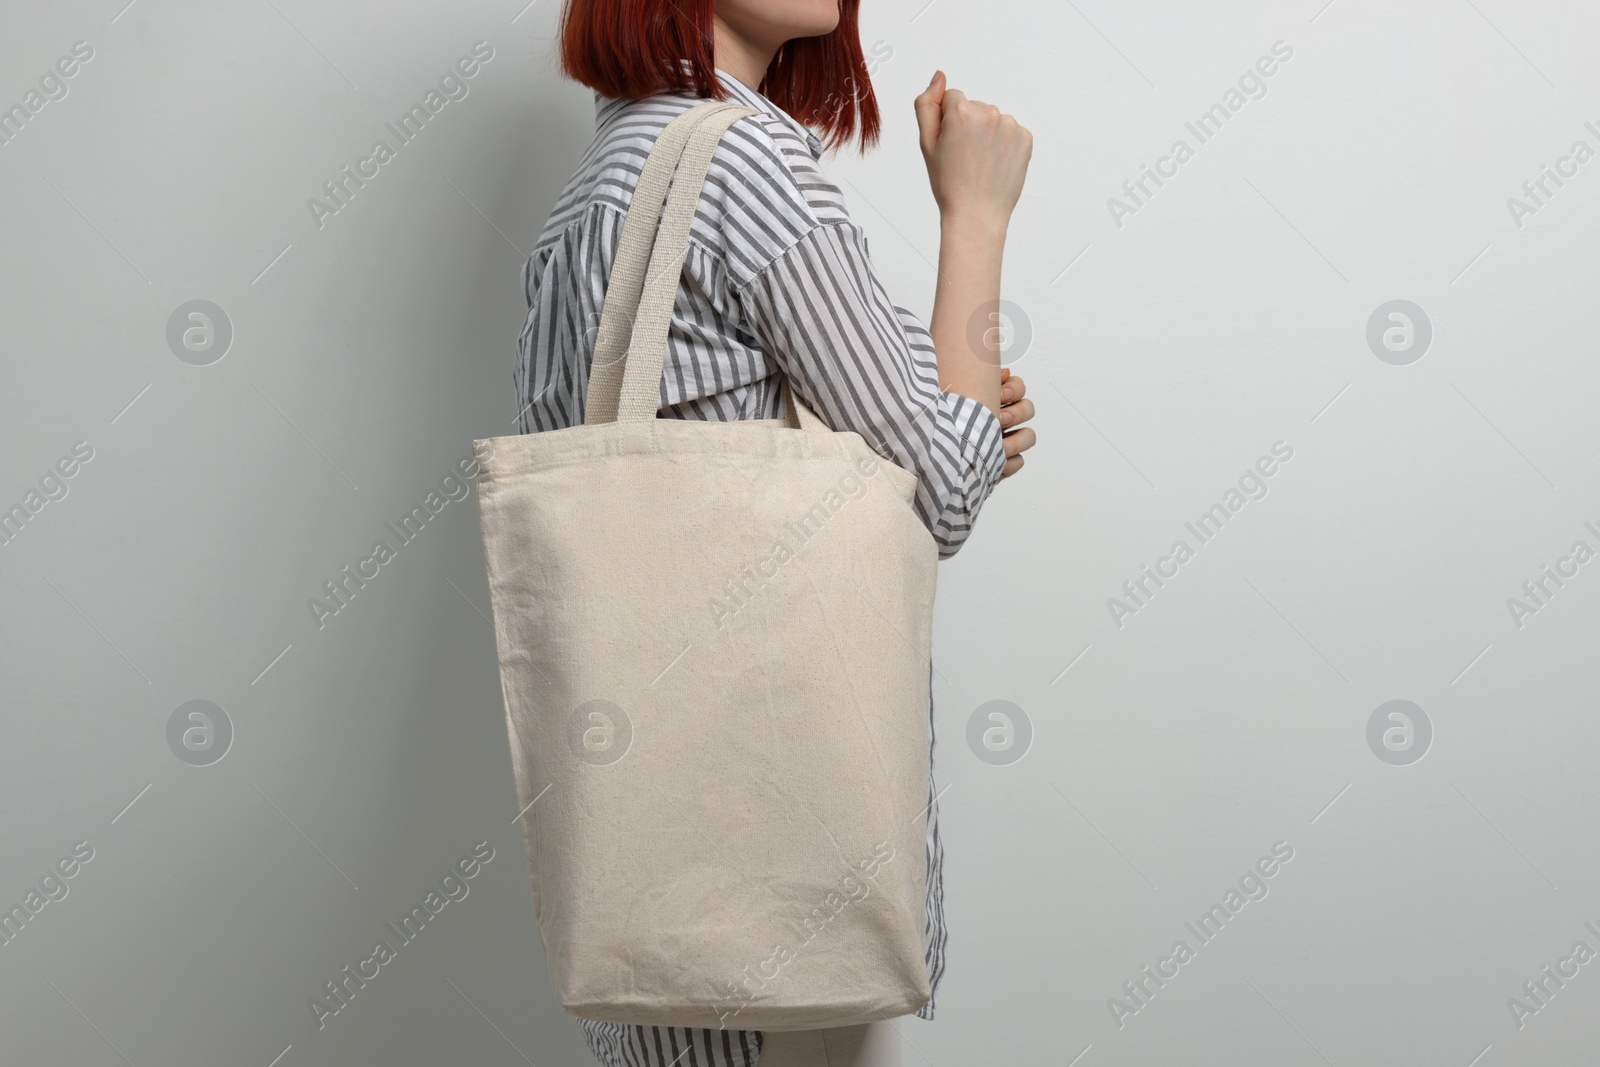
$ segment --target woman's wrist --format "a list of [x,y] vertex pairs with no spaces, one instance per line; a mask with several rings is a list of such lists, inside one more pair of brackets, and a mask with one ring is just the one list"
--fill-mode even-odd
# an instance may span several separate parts
[[1004,244],[1009,224],[1009,214],[983,211],[962,211],[954,209],[943,209],[940,214],[941,237]]

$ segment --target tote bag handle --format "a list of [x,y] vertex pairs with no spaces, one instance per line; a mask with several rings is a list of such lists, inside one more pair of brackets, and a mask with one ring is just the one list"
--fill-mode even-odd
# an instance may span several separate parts
[[[616,258],[608,282],[588,381],[584,423],[643,421],[656,418],[668,331],[695,212],[717,143],[729,125],[755,110],[737,104],[714,100],[698,104],[673,119],[659,135],[640,174],[625,220]],[[787,421],[790,427],[816,432],[832,432],[824,422],[795,396],[791,382],[784,376]]]

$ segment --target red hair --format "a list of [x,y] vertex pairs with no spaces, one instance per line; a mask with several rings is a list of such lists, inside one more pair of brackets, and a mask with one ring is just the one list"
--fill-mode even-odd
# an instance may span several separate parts
[[[714,0],[566,0],[560,24],[560,70],[564,75],[611,98],[639,98],[667,91],[684,91],[700,97],[728,98],[715,75],[713,24]],[[879,113],[859,39],[857,16],[860,0],[841,0],[838,26],[827,35],[791,39],[781,46],[756,89],[801,123],[820,131],[825,147],[832,149],[856,136],[862,151],[877,143],[880,127]]]

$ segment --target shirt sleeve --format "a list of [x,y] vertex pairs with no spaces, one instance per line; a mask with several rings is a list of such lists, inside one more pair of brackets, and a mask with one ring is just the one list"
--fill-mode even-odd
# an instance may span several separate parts
[[953,556],[969,536],[983,504],[999,480],[1004,463],[1001,426],[995,414],[977,400],[939,388],[933,339],[909,311],[892,304],[871,268],[864,233],[850,221],[817,224],[735,290],[745,324],[803,398],[832,429],[858,432],[882,457],[916,474],[920,482],[913,509],[937,542],[941,560]]

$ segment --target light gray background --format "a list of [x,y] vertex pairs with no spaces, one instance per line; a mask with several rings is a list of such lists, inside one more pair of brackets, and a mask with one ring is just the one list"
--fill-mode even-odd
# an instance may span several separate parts
[[[878,152],[828,158],[892,296],[927,317],[938,237],[909,103],[939,65],[969,96],[999,103],[1035,133],[1034,159],[1006,253],[1004,294],[1029,316],[1032,347],[1009,355],[1036,402],[1039,443],[941,575],[935,661],[951,939],[937,1022],[905,1021],[906,1063],[1572,1065],[1600,1045],[1600,962],[1591,962],[1519,1030],[1506,1002],[1600,923],[1595,833],[1600,562],[1590,562],[1519,629],[1506,601],[1600,522],[1594,311],[1600,160],[1591,160],[1519,228],[1505,202],[1600,122],[1600,13],[1590,4],[1459,0],[1156,4],[868,0],[861,37],[889,54],[874,75],[887,129]],[[587,1064],[578,1028],[554,1006],[529,900],[473,501],[452,502],[320,631],[306,603],[469,454],[471,438],[512,432],[520,264],[592,132],[592,94],[553,73],[556,1],[327,5],[300,0],[8,4],[0,24],[0,104],[10,106],[81,39],[95,55],[0,153],[1,506],[10,508],[80,439],[95,456],[0,554],[5,744],[0,772],[0,901],[12,905],[79,839],[95,856],[0,955],[0,1059],[7,1064]],[[496,850],[470,889],[320,1031],[307,1004],[480,839]],[[319,230],[306,204],[480,39],[495,57],[349,204]],[[1280,439],[1294,459],[1120,629],[1105,604]],[[1294,56],[1136,215],[1116,226],[1106,203],[1280,39]],[[1106,1002],[1159,957],[1279,839],[1295,858],[1138,1013],[1117,1027]],[[219,704],[236,731],[224,760],[193,768],[168,749],[168,717],[195,698]],[[1422,360],[1394,367],[1367,348],[1367,316],[1392,298],[1421,305],[1435,333]],[[1422,761],[1393,767],[1367,747],[1368,716],[1391,698],[1422,706],[1435,731]],[[167,318],[194,298],[221,305],[235,332],[224,359],[194,367],[168,349]],[[964,741],[972,710],[1003,698],[1032,721],[1032,750],[1009,766],[981,762]]]

